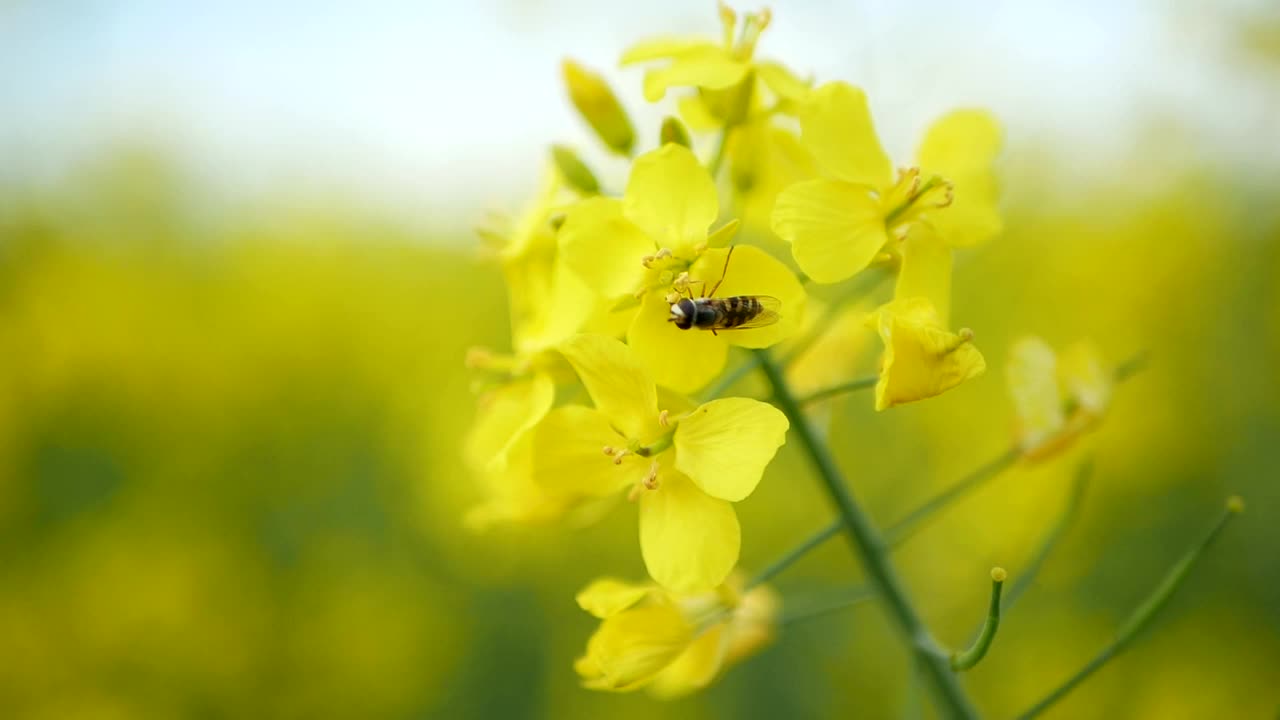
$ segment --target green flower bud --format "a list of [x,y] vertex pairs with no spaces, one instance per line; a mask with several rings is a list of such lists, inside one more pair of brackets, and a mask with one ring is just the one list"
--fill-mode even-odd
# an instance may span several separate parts
[[611,89],[601,76],[566,58],[561,65],[571,102],[609,149],[619,154],[629,156],[634,145],[635,135],[631,121]]
[[600,187],[597,179],[593,173],[573,150],[561,145],[553,145],[551,149],[553,159],[560,174],[569,185],[584,195],[594,195],[599,193]]
[[678,118],[671,116],[666,116],[663,121],[660,133],[660,144],[674,143],[691,149],[691,140],[688,131]]

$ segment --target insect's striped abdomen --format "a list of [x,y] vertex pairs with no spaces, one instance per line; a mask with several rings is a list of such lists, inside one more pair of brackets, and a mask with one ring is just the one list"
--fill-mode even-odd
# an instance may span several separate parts
[[724,316],[720,325],[725,328],[735,328],[749,321],[761,312],[761,305],[757,298],[750,296],[734,296],[725,299],[723,308]]

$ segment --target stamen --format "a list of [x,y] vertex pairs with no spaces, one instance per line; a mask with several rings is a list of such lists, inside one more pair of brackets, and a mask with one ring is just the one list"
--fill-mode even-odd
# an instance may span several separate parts
[[655,460],[651,465],[648,473],[643,482],[643,486],[649,490],[654,490],[658,489],[660,483],[659,482],[658,475],[660,467],[659,463]]
[[959,329],[956,334],[958,339],[951,346],[944,349],[942,354],[949,354],[966,344],[972,342],[975,336],[974,331],[968,327]]
[[671,257],[673,253],[669,248],[662,248],[655,254],[642,257],[642,264],[647,268],[651,268],[653,264],[661,260]]
[[661,410],[658,416],[658,423],[664,427],[670,427],[669,410],[663,409],[665,410]]

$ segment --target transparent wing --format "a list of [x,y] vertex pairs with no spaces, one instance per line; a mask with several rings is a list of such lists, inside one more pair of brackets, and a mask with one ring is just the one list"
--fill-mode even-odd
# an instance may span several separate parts
[[774,324],[780,319],[780,312],[782,304],[777,298],[770,296],[756,295],[751,297],[760,303],[762,309],[760,313],[742,324],[732,328],[724,328],[720,330],[742,330],[762,327]]

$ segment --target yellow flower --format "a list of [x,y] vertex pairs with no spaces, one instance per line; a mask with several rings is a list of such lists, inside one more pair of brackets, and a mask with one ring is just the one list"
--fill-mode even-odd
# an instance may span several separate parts
[[621,65],[665,60],[665,65],[647,70],[644,80],[644,95],[651,102],[660,101],[671,87],[694,87],[708,93],[703,99],[722,124],[740,120],[752,98],[755,77],[759,79],[779,98],[798,98],[807,92],[807,86],[783,66],[775,62],[753,60],[755,48],[761,34],[771,21],[769,10],[746,14],[739,33],[736,13],[721,3],[722,39],[718,42],[703,38],[658,38],[640,42],[623,52]]
[[578,374],[593,401],[595,408],[573,405],[552,409],[535,428],[533,464],[535,480],[552,494],[602,498],[628,488],[639,504],[641,552],[650,575],[665,587],[679,593],[705,590],[721,583],[737,561],[741,532],[731,503],[751,495],[789,428],[785,415],[768,404],[744,398],[727,398],[710,401],[679,417],[659,411],[656,387],[628,347],[609,337],[583,334],[563,344],[562,352]]
[[883,410],[896,405],[936,396],[985,371],[985,359],[972,343],[973,333],[965,328],[954,334],[943,326],[931,302],[924,298],[907,298],[884,305],[868,318],[867,323],[878,331],[885,346],[882,370],[876,388],[876,410]]
[[1017,434],[1024,456],[1030,460],[1042,460],[1066,449],[1080,436],[1096,427],[1108,407],[1113,387],[1113,379],[1106,370],[1096,349],[1088,343],[1077,343],[1059,358],[1047,343],[1036,337],[1026,337],[1017,341],[1012,348],[1007,371],[1007,379],[1018,423]]
[[[753,246],[736,246],[726,270],[727,249],[715,248],[737,224],[709,236],[707,232],[719,213],[718,197],[710,176],[687,148],[672,143],[636,159],[622,200],[598,197],[584,200],[569,208],[559,234],[560,252],[566,264],[603,300],[603,306],[629,308],[628,342],[654,379],[662,385],[687,394],[703,386],[723,370],[729,346],[768,347],[795,331],[802,316],[806,293],[786,265]],[[668,297],[675,288],[700,293],[713,287],[724,276],[716,296],[769,295],[782,302],[781,319],[772,326],[713,334],[702,329],[681,330],[671,323]]]
[[603,621],[588,642],[586,653],[575,662],[575,668],[588,688],[628,692],[645,686],[653,695],[669,700],[708,686],[724,669],[763,648],[774,636],[779,603],[776,594],[764,585],[743,593],[740,579],[735,575],[714,591],[695,594],[672,594],[650,584],[634,584],[609,578],[598,579],[577,595],[579,606]]
[[469,468],[480,480],[486,498],[466,516],[467,523],[477,529],[501,522],[526,522],[554,518],[564,511],[569,503],[566,497],[553,497],[532,482],[530,430],[551,408],[556,377],[568,372],[559,370],[562,363],[554,347],[593,321],[594,293],[566,266],[559,254],[553,217],[567,196],[562,179],[554,172],[549,173],[534,201],[516,220],[483,229],[479,232],[501,264],[508,287],[513,353],[507,354],[476,348],[468,354],[467,365],[482,376],[476,419],[465,441],[464,454]]
[[[802,140],[822,168],[824,177],[795,184],[779,195],[773,217],[774,232],[792,244],[793,254],[803,270],[819,282],[837,282],[863,270],[893,240],[902,241],[923,221],[936,233],[930,238],[951,247],[981,243],[1001,231],[1001,221],[995,206],[997,191],[991,165],[1000,145],[1000,130],[994,119],[984,111],[964,110],[945,115],[930,128],[918,152],[918,166],[895,172],[876,135],[864,92],[845,83],[833,82],[812,91],[800,112]],[[936,261],[936,253],[921,253],[913,263],[904,257],[903,274],[932,272],[931,268],[909,267]]]

